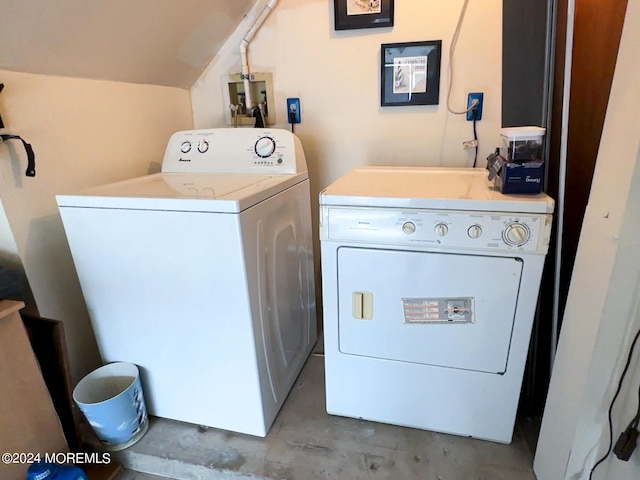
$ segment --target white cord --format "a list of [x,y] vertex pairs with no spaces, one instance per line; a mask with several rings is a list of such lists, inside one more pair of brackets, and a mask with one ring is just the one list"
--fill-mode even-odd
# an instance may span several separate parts
[[463,4],[457,24],[451,43],[449,51],[448,74],[447,108],[450,113],[459,115],[467,113],[472,110],[475,105],[471,105],[468,109],[461,111],[454,111],[450,106],[450,99],[453,76],[453,60],[455,49],[461,29],[468,5],[469,0],[464,0]]

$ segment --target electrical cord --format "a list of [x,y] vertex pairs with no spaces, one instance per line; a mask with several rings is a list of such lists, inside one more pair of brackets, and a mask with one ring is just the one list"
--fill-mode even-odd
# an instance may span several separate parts
[[628,461],[633,453],[633,452],[637,446],[638,438],[640,437],[640,433],[638,430],[638,425],[640,422],[640,385],[639,383],[638,394],[638,408],[636,414],[627,426],[619,436],[618,439],[613,448],[613,452],[619,460]]
[[638,393],[638,409],[635,416],[627,426],[625,430],[625,432],[632,430],[632,429],[637,430],[640,423],[640,386],[639,384]]
[[[595,464],[590,471],[589,480],[591,480],[596,468],[607,459],[612,450],[613,446],[612,410],[622,387],[624,379],[629,369],[636,344],[640,336],[640,330],[638,330],[631,345],[625,366],[622,373],[615,393],[608,410],[609,445],[607,451]],[[630,427],[636,419],[636,428],[637,426],[637,419],[640,420],[640,406],[639,404],[638,414],[630,424]],[[639,390],[639,402],[640,400],[640,388]]]
[[638,409],[634,418],[630,423],[628,427],[632,427],[636,429],[637,429],[640,424],[640,385],[639,383],[638,394]]
[[479,145],[476,127],[477,119],[477,115],[478,109],[476,105],[472,105],[472,112],[473,128],[473,132],[475,144],[475,153],[474,157],[473,168],[475,168],[477,164]]
[[450,105],[450,100],[453,77],[453,59],[455,50],[466,12],[468,6],[469,0],[464,0],[457,24],[451,43],[449,51],[448,74],[447,108],[450,113],[455,114],[465,114],[473,110],[473,105],[469,106],[466,110],[458,111],[453,110]]
[[[1,115],[0,118],[0,129],[4,129],[5,127],[4,123],[3,122]],[[4,84],[2,83],[0,83],[0,94],[4,88]]]

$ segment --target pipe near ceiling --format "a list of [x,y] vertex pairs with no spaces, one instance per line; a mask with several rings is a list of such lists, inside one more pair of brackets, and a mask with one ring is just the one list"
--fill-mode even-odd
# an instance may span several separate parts
[[249,29],[243,38],[240,48],[242,61],[242,78],[244,83],[245,97],[245,102],[247,111],[250,111],[253,107],[250,88],[250,72],[248,58],[248,46],[268,16],[275,7],[279,0],[270,0],[265,6],[263,10]]

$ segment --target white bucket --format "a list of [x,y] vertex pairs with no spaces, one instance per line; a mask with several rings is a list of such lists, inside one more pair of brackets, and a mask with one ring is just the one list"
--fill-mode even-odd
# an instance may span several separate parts
[[143,436],[148,427],[148,418],[138,369],[136,365],[124,362],[117,362],[100,367],[86,376],[78,383],[73,392],[73,399],[86,417],[104,447],[109,450],[121,450],[134,444]]

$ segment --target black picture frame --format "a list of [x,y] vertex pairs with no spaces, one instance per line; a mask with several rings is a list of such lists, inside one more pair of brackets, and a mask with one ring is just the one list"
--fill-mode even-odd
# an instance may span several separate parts
[[335,31],[342,30],[387,27],[393,26],[394,22],[394,0],[334,0],[334,27]]
[[439,104],[440,76],[442,40],[432,40],[430,41],[423,41],[387,44],[381,44],[381,106],[435,105]]

